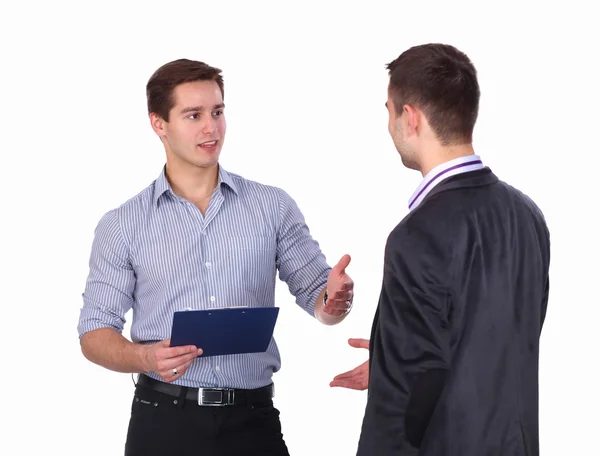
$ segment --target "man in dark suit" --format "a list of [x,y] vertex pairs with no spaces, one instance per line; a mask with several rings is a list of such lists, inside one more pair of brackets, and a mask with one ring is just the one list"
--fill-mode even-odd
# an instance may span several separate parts
[[352,340],[350,345],[370,347],[369,362],[335,378],[331,385],[362,389],[368,387],[368,398],[357,456],[419,455],[424,456],[531,456],[539,454],[538,423],[538,369],[539,339],[548,301],[550,248],[549,234],[543,215],[531,199],[499,179],[472,150],[472,135],[478,112],[480,94],[476,71],[468,57],[450,45],[432,44],[410,48],[388,65],[390,80],[388,93],[389,131],[405,167],[420,171],[425,178],[409,200],[409,214],[393,229],[386,243],[382,289],[369,342]]

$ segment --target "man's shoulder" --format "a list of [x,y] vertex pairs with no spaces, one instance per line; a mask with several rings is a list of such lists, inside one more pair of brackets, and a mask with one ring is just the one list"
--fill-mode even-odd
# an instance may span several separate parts
[[104,212],[98,223],[98,229],[106,228],[108,226],[113,226],[123,235],[128,238],[138,225],[145,219],[151,207],[154,197],[154,191],[155,181],[154,181],[138,193]]
[[240,174],[234,172],[228,171],[228,175],[235,185],[239,189],[246,192],[250,192],[270,194],[276,194],[283,190],[276,186],[267,184],[245,177]]
[[[481,185],[448,185],[440,184],[440,189],[427,198],[413,211],[406,218],[407,223],[421,223],[430,219],[439,220],[453,220],[458,223],[462,217],[479,212],[485,213],[490,207],[521,208],[527,208],[541,213],[540,209],[530,197],[514,186],[494,176],[493,182],[485,182]],[[465,176],[453,176],[457,179]]]
[[409,236],[416,233],[422,233],[434,235],[447,233],[450,228],[458,223],[465,210],[464,206],[450,202],[448,196],[441,193],[431,199],[425,201],[415,209],[407,214],[404,218],[395,228],[393,232],[397,235],[402,236]]
[[116,213],[121,217],[139,217],[139,215],[148,211],[151,206],[155,196],[155,185],[156,181],[153,181],[152,183],[114,208],[110,211]]
[[396,227],[392,233],[395,238],[399,237],[429,239],[436,239],[440,242],[450,241],[467,227],[473,227],[478,225],[469,221],[490,217],[497,218],[497,214],[504,214],[503,219],[514,217],[522,221],[525,214],[534,219],[538,223],[545,224],[545,218],[540,208],[533,199],[517,188],[499,179],[494,185],[478,187],[463,187],[440,192],[425,200],[414,210],[408,214]]
[[464,229],[470,213],[477,210],[474,204],[466,203],[460,198],[456,198],[457,194],[452,191],[441,192],[432,197],[425,200],[417,207],[406,215],[394,228],[389,235],[388,242],[412,251],[429,252],[439,254],[451,251],[456,238]]
[[269,202],[280,204],[285,201],[291,200],[291,196],[281,187],[274,185],[264,183],[257,180],[250,179],[234,172],[228,171],[228,175],[235,187],[235,189],[241,197],[250,199],[253,203],[260,202],[268,203]]
[[514,200],[521,205],[521,207],[535,215],[537,217],[543,220],[544,216],[542,211],[539,205],[528,195],[523,191],[505,182],[500,182],[506,190],[508,192],[512,195]]

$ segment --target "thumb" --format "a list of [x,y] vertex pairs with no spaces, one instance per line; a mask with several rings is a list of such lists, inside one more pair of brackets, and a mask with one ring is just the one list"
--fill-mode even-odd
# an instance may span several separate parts
[[167,339],[157,342],[156,345],[162,347],[170,347],[170,339],[171,338]]
[[350,264],[351,259],[350,255],[347,254],[346,253],[334,267],[333,270],[335,273],[339,275],[343,275],[345,272],[346,267]]
[[349,345],[355,348],[360,348],[369,349],[370,343],[370,341],[366,339],[354,338],[350,338],[348,341]]

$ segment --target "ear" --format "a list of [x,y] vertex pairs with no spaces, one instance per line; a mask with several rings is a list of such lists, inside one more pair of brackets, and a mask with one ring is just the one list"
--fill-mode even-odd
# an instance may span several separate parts
[[416,135],[419,133],[421,125],[420,124],[421,118],[420,111],[411,105],[407,104],[403,106],[403,110],[406,118],[407,126],[406,131],[408,136],[415,134]]
[[159,137],[160,138],[166,135],[165,127],[166,122],[162,117],[155,113],[150,113],[149,117],[152,128],[154,131]]

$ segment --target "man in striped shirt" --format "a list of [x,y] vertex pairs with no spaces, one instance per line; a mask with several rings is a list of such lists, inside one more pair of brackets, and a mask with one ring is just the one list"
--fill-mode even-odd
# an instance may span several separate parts
[[[96,228],[78,328],[83,355],[90,361],[117,372],[139,373],[126,444],[126,455],[204,454],[235,455],[288,455],[277,410],[273,405],[272,374],[280,368],[280,355],[273,339],[264,353],[202,357],[202,346],[170,347],[169,336],[174,311],[236,306],[273,307],[277,270],[301,308],[327,326],[341,322],[351,309],[354,283],[345,271],[351,259],[347,254],[331,269],[293,199],[279,188],[257,183],[226,171],[218,162],[226,131],[221,71],[200,62],[183,59],[165,64],[154,73],[147,84],[148,111],[152,127],[166,150],[166,165],[156,180],[134,197],[104,215]],[[126,313],[132,308],[131,342],[122,335]]]

